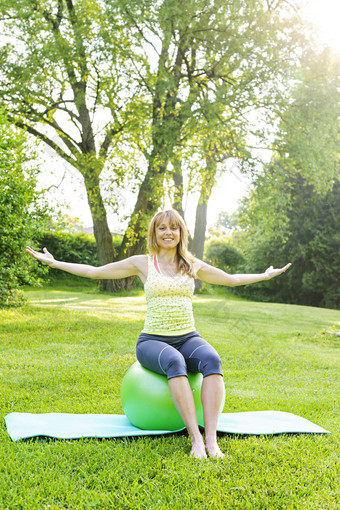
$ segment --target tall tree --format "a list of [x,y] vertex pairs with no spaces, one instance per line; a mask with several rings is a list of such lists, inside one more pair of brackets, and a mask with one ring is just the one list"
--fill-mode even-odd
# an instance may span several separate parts
[[199,258],[203,257],[207,220],[208,203],[213,189],[222,173],[227,171],[229,158],[237,158],[239,164],[246,163],[251,168],[251,156],[246,139],[250,125],[245,123],[240,115],[229,105],[219,100],[218,94],[224,86],[217,83],[215,88],[217,93],[213,101],[207,92],[200,96],[201,119],[196,119],[198,128],[195,135],[196,151],[202,162],[200,170],[196,180],[196,187],[199,191],[199,195],[196,212],[194,236],[190,246],[193,253]]
[[[246,111],[254,107],[263,108],[274,104],[273,93],[278,101],[278,87],[273,86],[280,79],[284,83],[286,70],[296,56],[294,52],[297,42],[301,42],[295,20],[284,19],[287,8],[287,2],[278,2],[274,6],[260,0],[253,1],[245,0],[238,2],[216,0],[208,3],[204,0],[192,0],[185,2],[177,0],[164,0],[160,3],[138,2],[138,8],[132,9],[132,2],[126,1],[126,8],[131,20],[131,31],[139,34],[141,46],[153,46],[153,58],[157,63],[156,75],[144,72],[151,68],[150,63],[141,70],[140,87],[147,87],[152,107],[150,138],[150,151],[144,151],[149,165],[139,191],[137,201],[121,247],[121,257],[143,251],[145,247],[145,233],[149,218],[160,205],[163,194],[164,180],[170,160],[174,165],[178,186],[182,186],[177,159],[179,148],[192,137],[202,115],[202,101],[208,97],[212,104],[219,103],[228,109],[228,114],[220,119],[222,123],[229,121],[229,112],[233,112],[232,118],[247,122]],[[141,17],[140,12],[149,13],[148,19]]]
[[340,60],[326,51],[319,55],[310,54],[301,69],[293,100],[282,115],[279,134],[275,143],[276,150],[272,161],[255,181],[253,191],[245,202],[241,219],[244,230],[243,237],[238,232],[238,242],[245,251],[248,263],[247,271],[257,271],[266,266],[273,256],[279,266],[289,260],[294,264],[284,281],[274,284],[267,282],[256,291],[267,298],[311,305],[336,307],[340,305],[339,283],[340,273],[338,253],[340,248],[339,193],[340,159],[338,147],[340,140],[339,120],[340,116]]
[[[133,123],[136,91],[131,80],[127,62],[131,54],[131,42],[121,23],[117,2],[110,3],[116,7],[116,18],[109,21],[105,13],[105,6],[101,1],[71,0],[24,0],[14,3],[8,0],[0,0],[2,16],[1,24],[7,43],[2,46],[0,56],[2,63],[0,82],[0,97],[7,106],[11,121],[47,144],[61,157],[80,172],[83,177],[92,216],[97,247],[99,263],[104,264],[113,261],[112,237],[107,222],[107,216],[101,189],[101,174],[108,158],[113,140],[129,123]],[[115,288],[113,281],[104,281],[104,289],[111,290]]]
[[[288,3],[283,1],[274,5],[262,0],[221,1],[191,0],[184,2],[177,0],[116,0],[112,1],[88,0],[24,0],[14,3],[9,0],[0,0],[3,15],[2,26],[9,39],[0,51],[4,64],[1,71],[0,96],[10,110],[12,121],[45,142],[82,174],[92,215],[100,265],[113,260],[112,240],[107,223],[106,212],[100,186],[102,173],[118,136],[126,132],[127,143],[134,146],[147,160],[147,169],[140,182],[137,201],[121,246],[120,257],[144,251],[146,227],[150,216],[157,210],[164,192],[164,179],[174,152],[190,139],[193,127],[198,118],[202,118],[201,96],[208,97],[213,103],[220,102],[246,123],[246,108],[265,107],[273,103],[268,87],[278,79],[283,83],[287,66],[295,57],[294,46],[300,36],[293,19],[287,19]],[[121,282],[105,281],[105,289],[120,288]],[[222,121],[229,122],[228,114]]]

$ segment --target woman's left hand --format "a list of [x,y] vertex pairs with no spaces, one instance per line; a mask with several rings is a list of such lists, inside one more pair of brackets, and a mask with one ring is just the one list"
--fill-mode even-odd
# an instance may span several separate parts
[[287,265],[280,269],[274,269],[273,266],[270,266],[265,272],[265,279],[268,280],[283,273],[284,272],[291,266],[291,263],[288,263]]

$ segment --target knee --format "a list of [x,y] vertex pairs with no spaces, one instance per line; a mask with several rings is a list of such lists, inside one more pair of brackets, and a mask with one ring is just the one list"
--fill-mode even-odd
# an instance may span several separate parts
[[206,355],[200,365],[199,370],[202,374],[204,378],[205,377],[209,375],[218,374],[222,375],[222,366],[220,357],[217,352],[213,349],[206,353]]
[[168,379],[175,377],[182,376],[187,376],[187,368],[185,360],[183,356],[177,351],[170,353],[166,353],[167,355],[163,358],[161,355],[159,361],[161,367],[166,374]]

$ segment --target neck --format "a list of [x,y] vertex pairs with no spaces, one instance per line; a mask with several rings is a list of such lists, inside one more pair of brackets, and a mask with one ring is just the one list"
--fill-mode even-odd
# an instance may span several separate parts
[[164,249],[160,249],[157,256],[158,256],[158,259],[169,264],[177,263],[177,252],[176,248],[174,249],[167,249],[169,250]]

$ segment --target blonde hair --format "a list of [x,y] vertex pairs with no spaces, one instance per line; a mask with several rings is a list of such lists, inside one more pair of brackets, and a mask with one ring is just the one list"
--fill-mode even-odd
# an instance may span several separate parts
[[156,212],[149,225],[148,234],[148,246],[149,252],[153,255],[159,253],[159,247],[156,238],[156,227],[166,218],[170,219],[170,223],[180,228],[180,239],[177,248],[177,265],[179,270],[184,272],[191,277],[195,278],[194,267],[193,265],[195,260],[193,255],[188,251],[188,231],[183,219],[176,210],[170,209],[168,210]]

